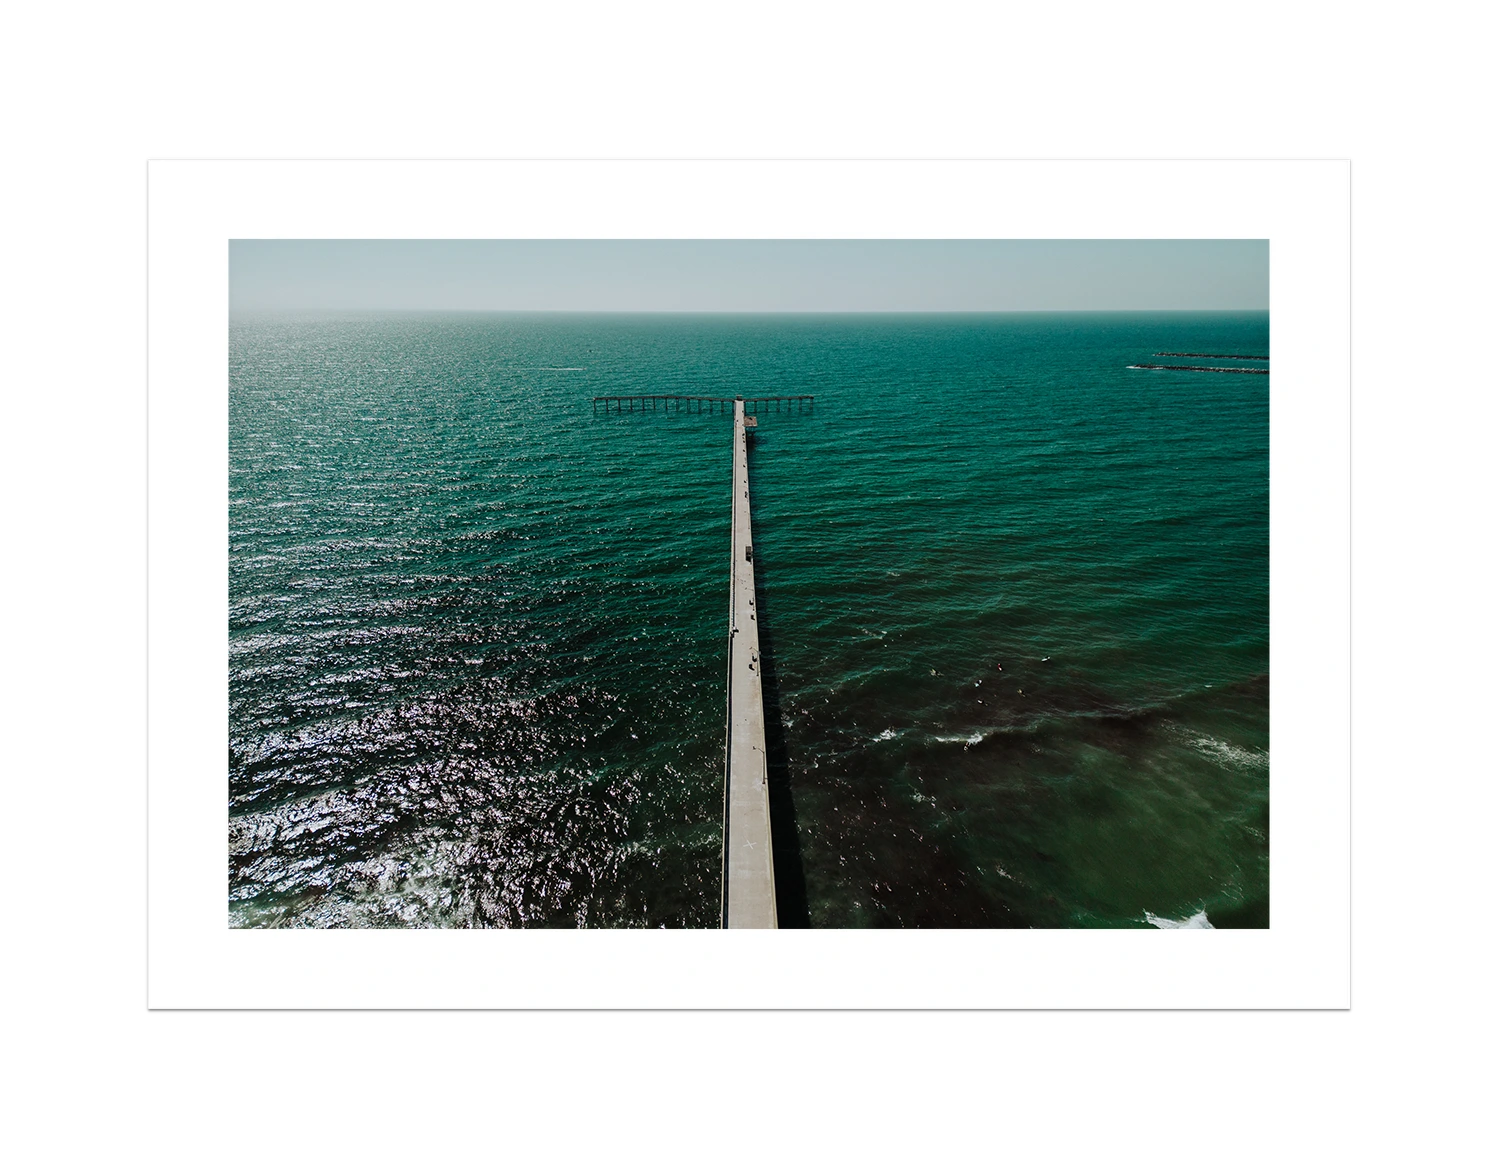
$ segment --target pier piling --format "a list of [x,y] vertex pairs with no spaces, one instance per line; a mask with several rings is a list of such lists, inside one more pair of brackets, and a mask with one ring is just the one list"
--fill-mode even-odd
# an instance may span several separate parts
[[744,402],[746,406],[763,409],[774,403],[778,413],[784,408],[791,411],[790,404],[795,402],[800,413],[805,404],[810,410],[815,399],[812,395],[767,397],[750,400],[707,396],[665,395],[610,395],[592,397],[595,414],[602,403],[607,415],[612,405],[616,413],[635,412],[638,403],[644,413],[648,402],[653,412],[659,410],[666,413],[669,404],[673,404],[676,413],[680,413],[685,402],[690,413],[729,414],[735,402]]

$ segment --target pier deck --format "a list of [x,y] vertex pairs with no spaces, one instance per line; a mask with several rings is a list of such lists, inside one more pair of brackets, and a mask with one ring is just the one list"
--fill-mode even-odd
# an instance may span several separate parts
[[730,625],[728,664],[722,925],[731,928],[775,928],[777,924],[772,857],[765,728],[755,595],[754,560],[749,500],[745,400],[734,400],[733,459],[733,510],[731,554]]

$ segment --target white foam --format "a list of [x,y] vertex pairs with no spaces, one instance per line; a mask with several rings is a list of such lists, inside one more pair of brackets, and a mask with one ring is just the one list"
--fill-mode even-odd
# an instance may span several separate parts
[[1208,919],[1205,908],[1183,920],[1174,920],[1157,916],[1144,911],[1145,920],[1150,924],[1160,929],[1215,929]]
[[1189,744],[1201,753],[1221,763],[1248,769],[1260,769],[1269,767],[1269,758],[1267,751],[1241,748],[1211,736],[1196,736],[1189,739]]
[[896,738],[897,733],[895,730],[888,728],[874,738],[876,742],[885,741]]
[[973,746],[982,742],[986,734],[982,732],[975,732],[967,735],[962,734],[950,735],[935,734],[931,737],[935,742],[946,743],[963,743],[967,746]]

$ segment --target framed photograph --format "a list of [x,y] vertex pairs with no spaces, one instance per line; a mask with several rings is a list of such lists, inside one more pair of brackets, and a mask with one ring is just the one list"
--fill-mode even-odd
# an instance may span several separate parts
[[150,169],[150,999],[153,1007],[1341,1007],[1349,992],[1349,187],[1346,163],[1184,162],[161,162]]

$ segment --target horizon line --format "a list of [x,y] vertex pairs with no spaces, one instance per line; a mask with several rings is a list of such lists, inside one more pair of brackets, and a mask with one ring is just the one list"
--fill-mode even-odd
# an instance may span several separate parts
[[1012,315],[1043,313],[1269,313],[1269,307],[1237,307],[1191,308],[1179,307],[976,309],[655,309],[587,308],[530,308],[305,306],[301,307],[277,307],[229,308],[229,315],[335,313],[442,313],[568,315],[675,315],[720,316],[743,315],[778,316],[856,316],[904,315],[951,316]]

